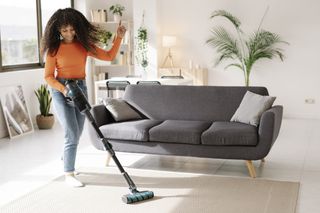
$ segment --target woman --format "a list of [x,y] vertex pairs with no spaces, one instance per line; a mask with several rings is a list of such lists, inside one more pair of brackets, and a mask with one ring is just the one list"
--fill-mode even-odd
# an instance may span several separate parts
[[42,45],[42,54],[46,55],[45,72],[45,80],[50,86],[54,106],[58,119],[64,130],[65,138],[63,158],[64,164],[65,180],[67,184],[76,187],[80,187],[84,185],[74,176],[76,154],[77,148],[84,124],[85,118],[78,109],[68,103],[65,98],[68,91],[65,86],[65,82],[70,79],[74,79],[87,96],[87,90],[85,80],[85,67],[87,55],[98,59],[110,61],[114,59],[116,55],[123,37],[126,31],[125,27],[120,22],[117,31],[117,35],[114,41],[113,47],[108,51],[99,48],[94,44],[98,42],[97,33],[98,29],[94,26],[77,10],[70,8],[57,10],[48,21],[44,34]]

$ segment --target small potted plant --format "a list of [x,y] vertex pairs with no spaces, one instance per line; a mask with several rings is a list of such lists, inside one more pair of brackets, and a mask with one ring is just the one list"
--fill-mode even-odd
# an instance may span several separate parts
[[36,116],[36,122],[38,126],[39,129],[51,129],[54,123],[54,115],[50,113],[50,109],[52,100],[52,98],[46,84],[42,84],[38,89],[34,91],[39,103],[40,114]]
[[114,20],[115,22],[119,22],[123,14],[123,12],[125,9],[125,7],[119,4],[114,4],[116,5],[112,5],[109,9],[111,13],[112,11],[112,13],[114,16]]
[[100,44],[103,47],[101,48],[108,49],[109,49],[109,45],[113,35],[110,31],[107,31],[102,29],[98,31],[98,37]]

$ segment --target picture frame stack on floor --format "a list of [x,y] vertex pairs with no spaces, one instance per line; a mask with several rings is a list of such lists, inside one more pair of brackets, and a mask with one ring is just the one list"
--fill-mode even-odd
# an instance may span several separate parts
[[10,139],[16,138],[29,133],[32,133],[34,130],[32,122],[26,102],[24,95],[22,85],[13,85],[11,86],[1,87],[0,99],[3,115],[7,128]]

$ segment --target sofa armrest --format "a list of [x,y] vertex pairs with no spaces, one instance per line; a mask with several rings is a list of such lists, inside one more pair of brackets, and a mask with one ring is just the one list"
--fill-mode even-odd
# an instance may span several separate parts
[[258,131],[260,138],[264,140],[271,141],[271,147],[277,138],[279,133],[282,121],[283,111],[283,107],[279,105],[275,105],[277,106],[274,106],[270,109],[266,111],[262,114]]
[[100,127],[100,126],[115,122],[115,121],[108,110],[106,108],[103,104],[98,104],[100,105],[96,105],[92,106],[91,112],[95,120],[98,127]]

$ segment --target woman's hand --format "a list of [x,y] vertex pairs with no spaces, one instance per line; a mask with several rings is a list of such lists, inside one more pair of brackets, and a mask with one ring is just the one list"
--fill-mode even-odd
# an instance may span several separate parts
[[63,91],[63,95],[66,97],[67,97],[68,91],[67,87],[65,87]]
[[122,25],[121,26],[121,22],[120,20],[119,25],[117,29],[117,35],[121,38],[123,38],[126,32],[126,28]]

